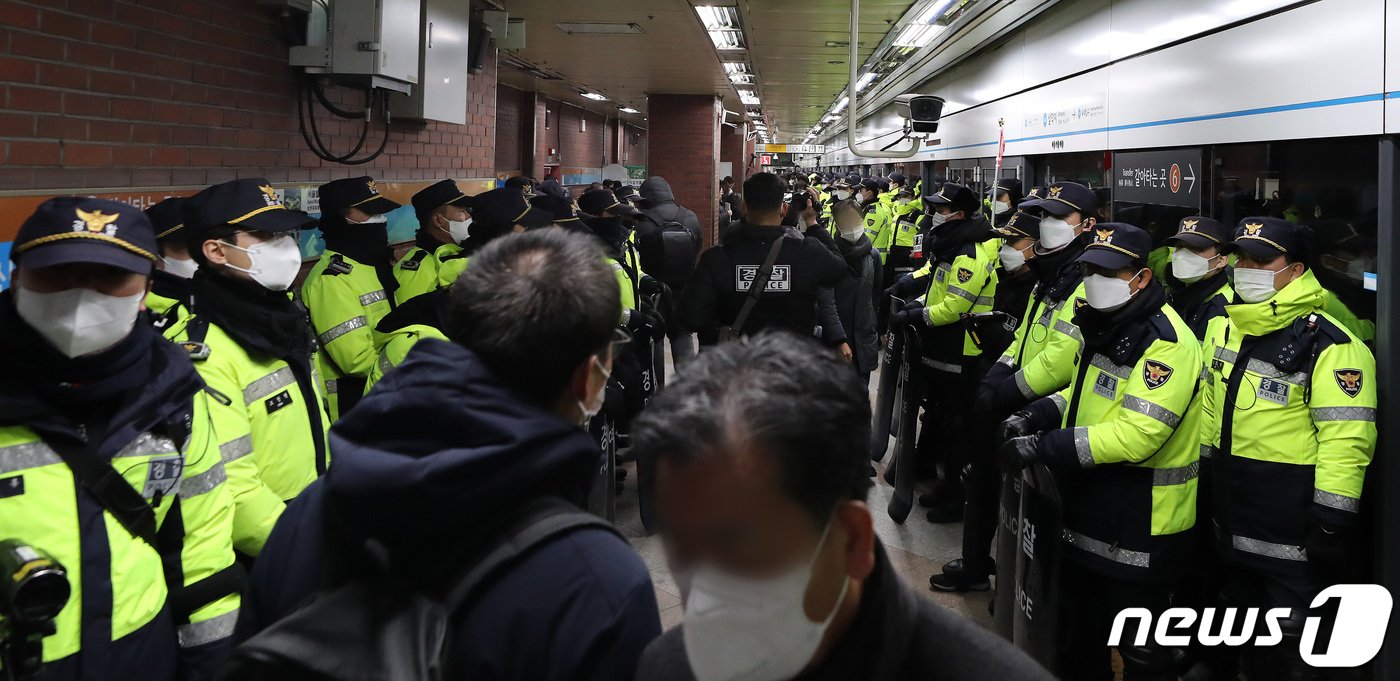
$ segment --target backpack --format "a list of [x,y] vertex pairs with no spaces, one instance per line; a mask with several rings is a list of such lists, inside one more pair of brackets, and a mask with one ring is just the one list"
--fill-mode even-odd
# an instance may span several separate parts
[[675,282],[688,280],[695,268],[699,253],[699,245],[696,236],[679,221],[680,213],[679,207],[674,206],[673,217],[667,220],[644,213],[643,217],[658,225],[658,229],[638,233],[638,248],[642,263],[642,269],[662,282]]
[[[353,574],[314,595],[298,609],[239,645],[218,675],[219,681],[440,681],[446,678],[451,615],[491,585],[507,568],[553,537],[580,529],[599,528],[617,534],[610,524],[556,497],[540,497],[502,515],[494,526],[474,534],[480,541],[468,540],[444,579],[432,579],[431,565],[390,565],[385,547],[372,540],[345,553]],[[416,576],[411,582],[402,578],[404,574]],[[332,564],[331,571],[349,567]]]

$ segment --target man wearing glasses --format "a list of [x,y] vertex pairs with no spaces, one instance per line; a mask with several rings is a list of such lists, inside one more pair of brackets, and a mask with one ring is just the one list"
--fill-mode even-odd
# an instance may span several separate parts
[[241,179],[209,187],[190,199],[185,206],[184,232],[191,255],[199,264],[192,285],[191,316],[169,327],[165,336],[183,345],[214,396],[210,410],[235,504],[233,535],[235,549],[246,556],[257,556],[286,504],[327,469],[325,389],[314,367],[316,350],[305,310],[292,299],[288,291],[302,266],[297,231],[314,223],[305,213],[285,209],[266,179]]

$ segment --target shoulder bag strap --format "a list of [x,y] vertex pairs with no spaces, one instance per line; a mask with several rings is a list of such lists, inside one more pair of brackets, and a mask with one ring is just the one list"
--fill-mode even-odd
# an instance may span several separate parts
[[735,320],[732,328],[734,335],[740,333],[748,317],[764,291],[772,273],[776,259],[781,249],[784,237],[780,236],[776,238],[758,272],[753,283],[748,297]]

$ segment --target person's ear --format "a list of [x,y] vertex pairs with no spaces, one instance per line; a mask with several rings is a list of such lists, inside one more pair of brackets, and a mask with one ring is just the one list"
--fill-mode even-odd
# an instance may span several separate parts
[[216,265],[223,266],[228,264],[228,258],[225,249],[230,245],[222,240],[213,239],[205,241],[202,245],[201,249],[205,259],[211,264]]
[[864,501],[848,500],[837,506],[831,521],[838,526],[845,538],[844,559],[846,574],[850,579],[865,581],[873,571],[875,564],[875,556],[874,552],[875,540],[872,515],[868,506]]
[[592,365],[593,357],[589,356],[579,365],[575,369],[572,373],[569,383],[569,396],[573,399],[581,401],[587,399],[589,386],[588,385],[592,371]]
[[1080,232],[1086,232],[1093,228],[1097,223],[1097,218],[1093,217],[1089,217],[1083,220],[1082,225]]
[[1143,268],[1140,273],[1139,280],[1136,290],[1142,290],[1146,288],[1152,279],[1153,273],[1150,268]]
[[788,211],[789,203],[783,202],[780,206],[780,218],[785,218]]

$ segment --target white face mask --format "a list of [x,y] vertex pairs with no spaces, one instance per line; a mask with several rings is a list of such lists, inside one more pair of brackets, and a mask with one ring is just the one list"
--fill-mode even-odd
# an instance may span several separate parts
[[1041,236],[1039,242],[1043,249],[1047,251],[1056,250],[1070,243],[1075,238],[1078,225],[1071,225],[1061,218],[1053,216],[1044,216],[1040,222]]
[[851,196],[851,192],[844,190],[837,190],[834,195],[837,201],[843,201],[848,200]]
[[1011,206],[1008,202],[1000,201],[994,201],[992,205],[993,215],[1000,215],[1009,211]]
[[911,203],[912,199],[897,199],[897,205],[903,206]]
[[1132,280],[1123,280],[1116,277],[1094,274],[1085,275],[1084,282],[1087,304],[1097,310],[1106,312],[1115,310],[1128,303],[1134,294],[1132,287]]
[[1196,254],[1185,248],[1176,248],[1172,255],[1172,276],[1185,283],[1194,283],[1203,279],[1216,268],[1210,267],[1210,261],[1214,258],[1209,258]]
[[449,226],[448,231],[454,241],[460,244],[466,241],[470,233],[470,228],[473,222],[473,218],[469,217],[465,220],[459,221],[448,221]]
[[164,264],[164,271],[179,278],[188,279],[192,277],[194,273],[198,268],[198,263],[191,259],[179,259],[162,255],[161,259]]
[[131,332],[145,297],[145,291],[129,296],[112,296],[85,288],[76,288],[42,294],[18,286],[15,293],[15,302],[18,315],[61,353],[71,358],[87,355],[111,348],[125,338]]
[[857,205],[863,205],[866,200],[863,193],[857,193],[854,195],[854,199]]
[[1234,273],[1234,288],[1240,299],[1248,303],[1257,303],[1266,301],[1272,298],[1278,291],[1274,285],[1275,276],[1288,268],[1286,266],[1277,271],[1249,268],[1235,268]]
[[247,253],[250,259],[250,267],[246,269],[229,264],[228,268],[249,274],[254,281],[271,291],[285,291],[293,284],[301,265],[301,252],[297,241],[291,234],[284,234],[245,248],[230,244],[225,245]]
[[838,227],[839,234],[842,238],[851,243],[858,243],[864,233],[864,229],[859,223],[849,230]]
[[1011,272],[1018,270],[1025,265],[1026,261],[1025,250],[1034,246],[1034,242],[1025,249],[1016,249],[1009,244],[1003,244],[1000,249],[998,255],[1004,271]]
[[581,425],[586,428],[594,416],[601,411],[605,401],[606,393],[606,386],[611,376],[611,371],[605,368],[596,356],[592,356],[591,361],[596,368],[603,373],[603,389],[599,390],[596,396],[589,398],[588,402],[576,399],[576,403],[581,413]]
[[371,215],[366,221],[358,222],[346,219],[349,224],[387,224],[387,214]]
[[759,580],[728,575],[708,567],[697,568],[688,580],[678,577],[678,582],[690,582],[683,620],[683,636],[690,665],[698,681],[782,681],[796,676],[811,660],[846,594],[850,581],[844,578],[837,604],[822,622],[812,622],[805,614],[803,604],[814,566],[829,533],[829,523],[818,548],[806,562],[777,577]]

